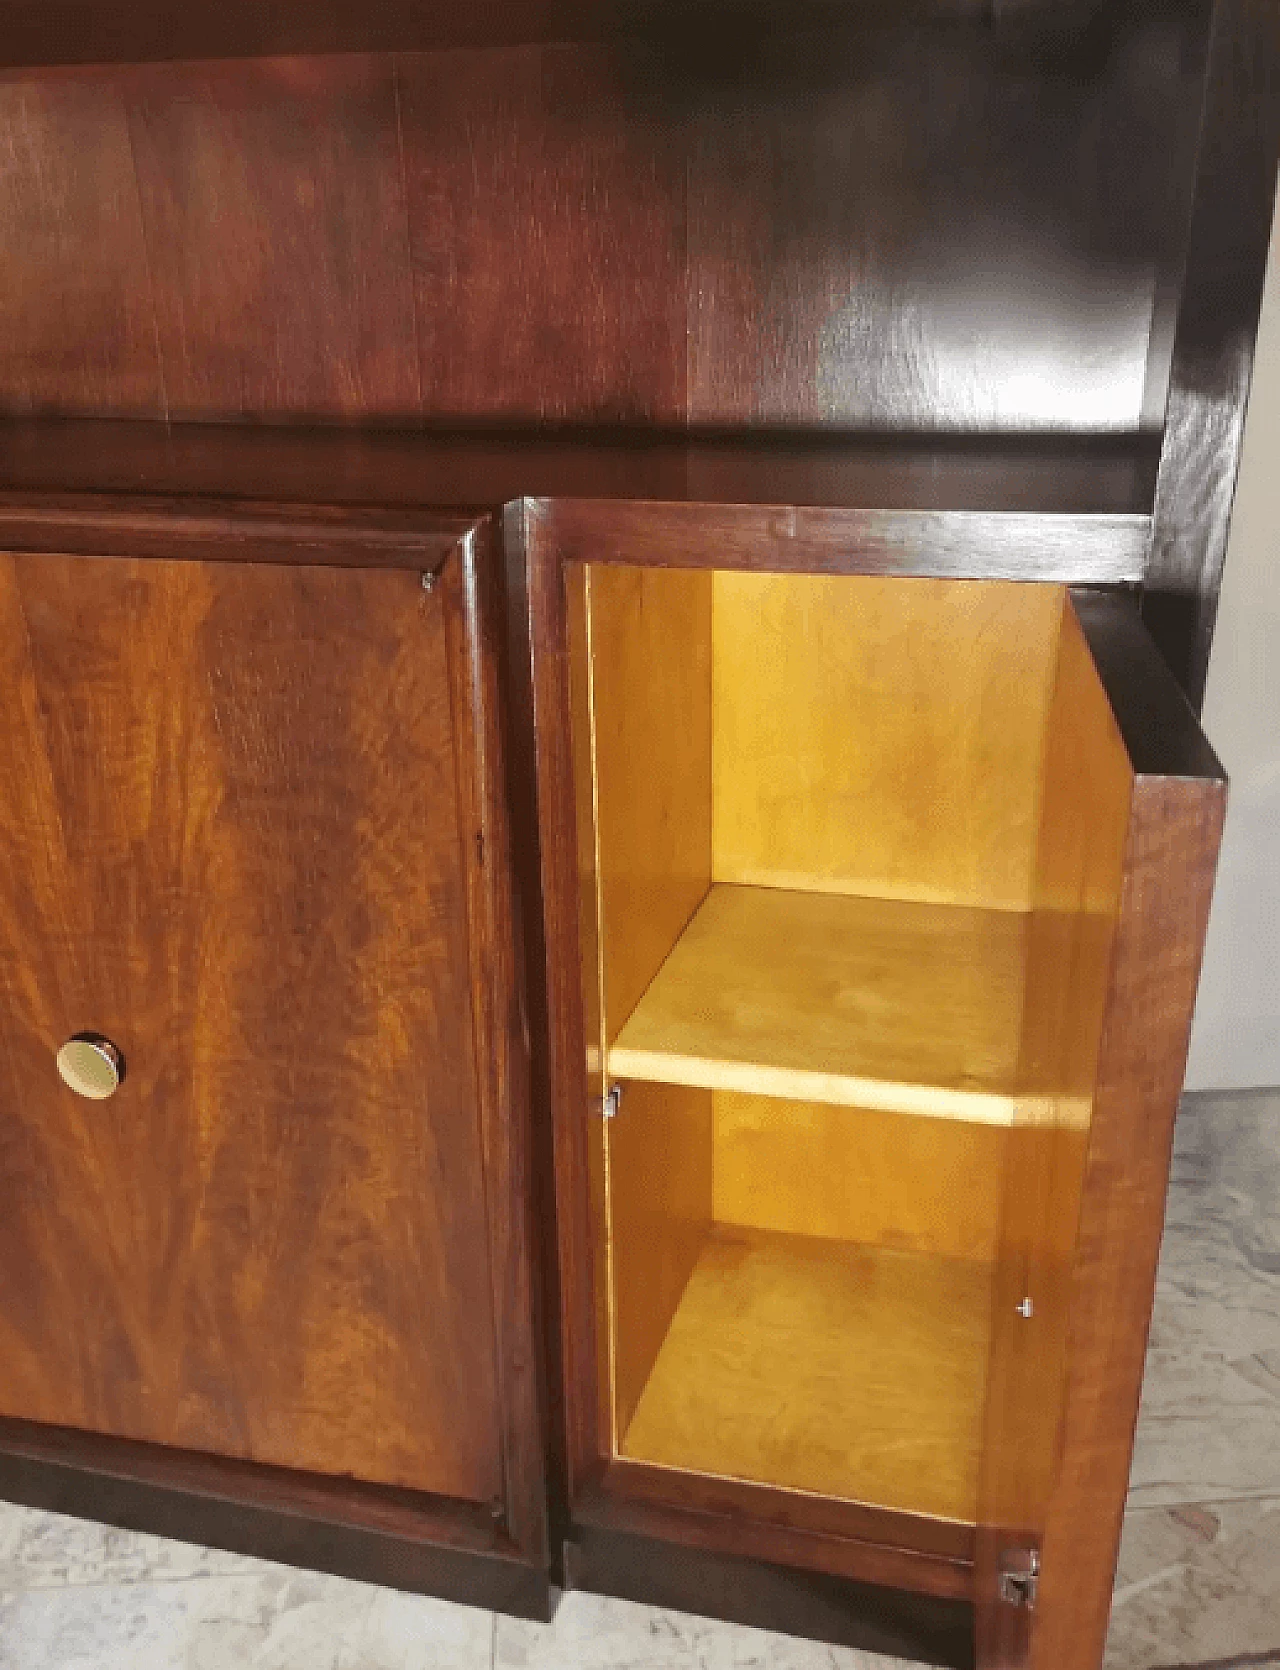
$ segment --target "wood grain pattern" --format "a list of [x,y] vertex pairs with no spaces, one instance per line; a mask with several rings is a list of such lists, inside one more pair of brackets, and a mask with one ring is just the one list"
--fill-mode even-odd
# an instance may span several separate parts
[[647,68],[642,54],[559,46],[504,53],[449,53],[401,57],[399,67],[425,410],[438,419],[678,423],[685,411],[685,330],[683,166],[678,144],[629,92]]
[[501,667],[504,626],[499,578],[500,534],[492,520],[481,520],[462,537],[436,580],[445,614],[453,700],[455,758],[460,808],[460,838],[467,893],[474,1059],[479,1105],[503,1481],[501,1494],[488,1509],[534,1572],[547,1573],[550,1559],[542,1369],[542,1297],[538,1268],[538,1162],[531,1117],[531,1049],[520,962],[520,921],[510,815]]
[[713,1158],[712,1097],[710,1091],[632,1082],[623,1087],[623,1107],[607,1127],[610,1178],[608,1239],[611,1247],[615,1449],[628,1428],[711,1225]]
[[[894,441],[849,435],[744,432],[713,437],[644,426],[542,428],[514,425],[416,431],[193,423],[179,425],[52,418],[0,421],[0,488],[29,495],[45,492],[220,496],[329,504],[495,507],[523,497],[848,507],[933,514],[926,520],[889,518],[899,552],[915,526],[920,561],[939,543],[974,560],[984,537],[992,564],[1021,555],[1028,579],[1052,559],[1067,568],[1048,578],[1138,579],[1148,535],[1155,455],[1143,437],[1041,437],[979,442],[927,437]],[[1127,570],[1099,569],[1104,560],[1129,562]],[[1067,562],[1069,542],[1086,547]],[[1043,530],[1043,517],[1068,518]],[[968,513],[955,526],[944,513]]]
[[718,572],[713,593],[713,871],[716,881],[774,888],[808,888],[969,905],[1023,908],[1030,902],[1039,759],[1061,592],[1052,587]]
[[[1073,607],[1064,612],[1047,730],[1035,881],[1036,906],[1029,925],[1027,978],[1019,1072],[1026,1084],[1048,1092],[1026,1098],[1008,1138],[1004,1197],[1000,1212],[981,1496],[982,1548],[1040,1547],[1059,1466],[1071,1280],[1102,1026],[1133,786],[1131,764]],[[1001,1634],[1003,1651],[1016,1658],[1029,1619],[1015,1608],[986,1609]],[[978,1584],[988,1591],[995,1581],[984,1565]],[[1030,1298],[1034,1314],[1025,1318],[1016,1307]]]
[[[0,1404],[5,1414],[484,1501],[503,1495],[463,852],[444,609],[410,574],[15,557],[0,564],[0,651],[13,703],[0,734],[3,749],[5,1068],[0,1164],[10,1205],[0,1230]],[[91,1025],[115,1040],[127,1060],[127,1082],[112,1102],[91,1109],[58,1083],[50,1055],[65,1036]]]
[[711,576],[697,572],[597,566],[588,577],[593,699],[595,802],[599,872],[604,1040],[610,1046],[707,892],[711,874]]
[[1006,1136],[1003,1128],[966,1121],[952,1121],[717,1091],[713,1107],[713,1205],[715,1220],[723,1224],[843,1240],[988,1262],[995,1258]]
[[167,407],[155,329],[152,284],[125,109],[117,87],[100,79],[65,77],[41,82],[18,79],[0,80],[0,221],[9,255],[0,296],[0,409],[7,413],[111,411],[135,417],[164,417]]
[[1082,586],[1135,583],[1141,580],[1150,524],[1145,516],[1088,516],[840,509],[760,502],[748,493],[744,504],[652,503],[601,503],[575,498],[554,498],[546,505],[556,544],[565,561],[611,560],[636,565],[668,566],[676,550],[682,565],[735,570],[794,570],[816,573],[1056,582]]
[[265,562],[413,568],[433,574],[476,524],[472,513],[354,507],[325,504],[281,504],[252,501],[101,494],[42,495],[0,494],[0,543],[14,553],[47,552],[62,555],[160,557],[222,562]]
[[1225,804],[1223,776],[1180,690],[1131,609],[1110,600],[1080,599],[1075,605],[1134,773],[1133,797],[1125,845],[1119,919],[1107,992],[1067,1316],[1067,1374],[1059,1469],[1045,1524],[1040,1599],[1029,1636],[1009,1629],[1005,1609],[992,1605],[991,1543],[981,1538],[977,1571],[981,1657],[992,1665],[1029,1662],[1037,1670],[1092,1670],[1102,1656],[1152,1301],[1172,1138]]
[[765,1482],[947,1519],[972,1522],[976,1515],[982,1398],[985,1381],[990,1275],[986,1265],[736,1228],[716,1228],[708,1239],[622,1446],[624,1456],[679,1469]]
[[807,423],[894,430],[1132,430],[1140,420],[1158,259],[1164,243],[1168,180],[1186,93],[1179,66],[1187,20],[1177,8],[1091,8],[1088,30],[1069,18],[1056,31],[1046,9],[1022,8],[1023,18],[955,20],[946,29],[915,25],[822,33],[721,46],[713,91],[690,94],[691,416],[695,422],[729,424]]
[[170,414],[175,417],[415,417],[421,409],[408,256],[408,226],[397,132],[395,83],[390,61],[352,56],[341,60],[172,66],[133,71],[125,82],[147,233]]
[[1027,925],[1025,913],[716,884],[608,1052],[613,1076],[656,1080],[1000,1125],[1013,1122],[1019,1088],[1017,1072]]
[[1202,699],[1229,529],[1273,217],[1280,146],[1280,13],[1266,0],[1215,0],[1192,211],[1173,347],[1144,616],[1163,652],[1197,707]]

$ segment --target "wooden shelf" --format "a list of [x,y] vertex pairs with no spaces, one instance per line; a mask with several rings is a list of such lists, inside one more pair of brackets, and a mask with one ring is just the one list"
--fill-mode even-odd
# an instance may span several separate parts
[[715,1088],[1004,1125],[1014,1121],[1029,915],[1016,912],[718,884],[709,893],[619,1034],[607,1061],[611,1077]]
[[230,496],[311,502],[487,508],[520,497],[811,506],[899,512],[1044,515],[1148,521],[1154,487],[1154,454],[1139,437],[872,437],[835,431],[753,431],[710,433],[625,427],[589,429],[380,429],[69,419],[0,420],[0,490]]
[[991,1269],[986,1264],[911,1252],[717,1226],[701,1252],[621,1446],[622,1454],[637,1461],[865,1502],[901,1511],[972,1523],[976,1520],[979,1452],[990,1326]]
[[117,546],[95,544],[95,529],[116,530],[122,515],[163,542],[167,520],[208,513],[209,502],[489,512],[522,497],[542,500],[545,528],[567,558],[597,550],[603,526],[632,562],[665,561],[671,547],[712,546],[725,566],[765,559],[819,569],[844,569],[857,551],[865,572],[1046,580],[1083,585],[1136,584],[1142,576],[1149,540],[1154,461],[1148,443],[1137,437],[1047,438],[871,437],[825,431],[701,433],[654,429],[532,430],[341,429],[237,424],[178,424],[90,419],[0,420],[0,549],[105,554]]

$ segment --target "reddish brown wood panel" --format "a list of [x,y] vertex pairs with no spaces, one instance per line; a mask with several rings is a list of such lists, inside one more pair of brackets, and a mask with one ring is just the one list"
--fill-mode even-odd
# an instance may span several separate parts
[[565,46],[505,52],[408,55],[399,60],[425,407],[432,417],[673,422],[683,417],[685,401],[684,173],[678,137],[645,90],[646,60],[640,53]]
[[1035,1670],[1095,1670],[1102,1662],[1161,1236],[1174,1118],[1181,1083],[1224,804],[1222,786],[1139,778],[1135,790],[1123,902],[1085,1179],[1071,1299],[1067,1392],[1060,1465],[1044,1536],[1038,1608],[1029,1619],[992,1603],[994,1547],[979,1548],[979,1638],[983,1670],[1029,1665]]
[[[1056,1258],[1062,1280],[1048,1307],[1065,1337],[1065,1391],[1046,1386],[1044,1368],[1028,1361],[1018,1377],[997,1379],[987,1441],[1006,1448],[988,1459],[988,1509],[1007,1517],[979,1529],[975,1575],[979,1663],[986,1670],[1096,1670],[1102,1661],[1153,1297],[1176,1108],[1181,1085],[1225,806],[1222,771],[1166,665],[1126,600],[1077,594],[1072,602],[1134,774],[1120,883],[1119,908],[1104,999],[1076,1232],[1069,1256]],[[997,1601],[997,1568],[1002,1547],[1041,1540],[1042,1576],[1034,1613]],[[1089,841],[1097,842],[1104,801],[1091,808]],[[1105,774],[1094,767],[1091,780],[1076,778],[1086,788],[1101,789]],[[1045,1419],[1044,1406],[1051,1398],[1060,1404],[1058,1420]],[[1028,1352],[1047,1344],[1029,1333]],[[994,1401],[1004,1392],[1004,1424]]]
[[[12,556],[0,564],[0,673],[11,696],[0,731],[0,1040],[0,1413],[486,1502],[504,1491],[477,1065],[486,1071],[471,998],[468,867],[477,847],[459,800],[453,689],[467,687],[445,629],[462,582],[456,558],[433,596],[413,573]],[[111,1101],[85,1102],[59,1084],[53,1051],[79,1029],[99,1030],[123,1050],[127,1077]]]
[[420,410],[394,70],[388,58],[354,57],[342,59],[156,66],[121,74],[136,151],[170,408],[175,419],[235,415],[414,418]]
[[1141,414],[1157,264],[1164,244],[1173,134],[1188,116],[1179,65],[1185,19],[1095,8],[1092,29],[1051,30],[1029,7],[1025,29],[959,22],[769,39],[766,49],[727,43],[714,73],[690,84],[690,416],[695,423],[845,424],[869,429],[1098,431],[1137,428]]
[[9,413],[114,411],[135,416],[164,416],[165,405],[142,220],[125,111],[117,89],[108,81],[78,75],[46,80],[0,80],[0,234],[6,254],[0,294],[0,408]]

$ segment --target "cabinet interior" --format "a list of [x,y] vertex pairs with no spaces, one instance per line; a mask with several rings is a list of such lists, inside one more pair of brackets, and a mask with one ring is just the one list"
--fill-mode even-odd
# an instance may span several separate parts
[[[598,1168],[603,1401],[613,1453],[630,1460],[968,1523],[978,1520],[989,1374],[1028,1328],[1052,1399],[1131,782],[1128,760],[1065,589],[1048,585],[647,568],[594,563],[569,570],[589,1069],[601,1091],[620,1085],[618,1114],[600,1125]],[[1034,1325],[1004,1299],[1034,1289]]]

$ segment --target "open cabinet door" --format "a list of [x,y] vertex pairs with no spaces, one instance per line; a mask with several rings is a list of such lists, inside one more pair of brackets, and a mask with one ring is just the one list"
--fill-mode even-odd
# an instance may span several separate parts
[[1063,632],[1048,728],[1034,926],[1036,946],[1023,1029],[1023,1104],[1010,1141],[999,1249],[975,1574],[979,1670],[1096,1670],[1102,1659],[1152,1302],[1173,1131],[1225,806],[1224,776],[1186,701],[1127,599],[1073,595]]

